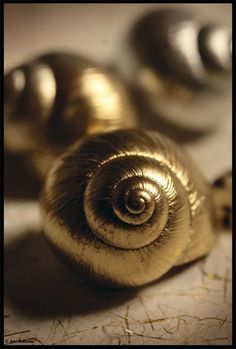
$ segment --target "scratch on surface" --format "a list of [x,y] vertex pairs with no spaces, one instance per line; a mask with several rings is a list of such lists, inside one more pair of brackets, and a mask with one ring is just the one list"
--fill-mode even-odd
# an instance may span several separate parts
[[214,338],[204,339],[204,341],[209,342],[214,340],[214,341],[218,340],[216,341],[221,340],[225,340],[230,338],[227,337],[218,337]]
[[185,296],[190,297],[196,300],[197,302],[204,303],[204,302],[215,305],[219,305],[218,304],[217,302],[214,302],[209,299],[207,299],[201,296],[205,296],[204,295],[192,292],[184,291],[186,292],[181,292],[177,295],[181,296]]
[[23,331],[19,331],[5,334],[4,337],[5,337],[18,334],[27,333],[31,331],[29,330],[25,330]]
[[227,315],[226,316],[223,321],[222,320],[221,326],[225,323],[228,318]]
[[126,329],[126,331],[130,334],[145,338],[149,338],[159,340],[159,339],[162,340],[169,340],[167,341],[171,340],[171,339],[163,337],[152,336],[144,335],[140,333],[139,333],[129,330]]
[[83,329],[72,332],[64,334],[64,337],[78,334],[82,332],[84,332],[98,328],[100,326],[93,326],[95,327],[84,329]]
[[42,346],[44,343],[36,337],[31,337],[26,339],[30,340],[34,340],[32,341],[37,342],[41,344]]
[[204,272],[204,275],[210,280],[223,280],[225,279],[218,274],[213,272]]
[[[185,323],[187,322],[184,319],[180,318],[178,318],[176,329],[176,331],[172,332],[171,331],[176,327],[174,327],[169,330],[168,330],[162,325],[163,330],[169,334],[173,334],[178,332],[180,327],[180,324],[181,320]],[[158,307],[160,311],[165,318],[167,318],[165,312],[162,310],[161,305],[175,310],[179,310],[175,308],[170,306],[161,304],[157,304]]]
[[63,330],[65,334],[66,336],[67,334],[67,332],[61,320],[59,319],[61,318],[57,318],[57,320],[60,326]]
[[177,332],[179,331],[181,321],[185,323],[183,324],[186,324],[186,320],[183,318],[178,318],[177,329],[176,333]]
[[223,318],[213,317],[209,317],[201,318],[197,319],[200,321],[211,320],[216,320],[222,323],[224,323],[226,321],[227,317],[226,315],[226,317],[222,319]]
[[197,286],[192,287],[185,289],[180,289],[176,290],[173,292],[174,291],[169,292],[165,292],[159,293],[159,296],[177,295],[182,295],[182,293],[186,293],[190,291],[190,290],[203,289],[207,292],[220,292],[219,290],[215,290],[210,288],[206,286],[205,285],[204,281],[203,283]]
[[204,298],[204,295],[200,293],[200,294],[192,292],[186,291],[185,292],[181,292],[177,295],[181,296],[185,296],[190,297],[201,303],[204,302],[206,302],[214,305],[218,305],[219,304],[208,299]]
[[55,324],[55,319],[53,316],[51,327],[50,325],[49,331],[47,335],[44,339],[44,341],[48,341],[47,340],[51,334],[53,330],[53,328]]
[[[204,267],[205,263],[203,263],[200,265],[200,269],[202,273],[202,275],[207,277],[209,281],[210,280],[222,280],[224,281],[225,279],[226,278],[214,272],[207,272]],[[231,281],[231,279],[229,279],[226,277],[228,281]],[[203,282],[204,284],[204,281]]]
[[[199,321],[214,320],[218,320],[216,321],[223,322],[223,324],[226,320],[226,318],[221,319],[223,318],[213,317],[208,317],[202,318],[195,316],[184,314],[180,314],[182,315],[172,316],[156,319],[151,319],[149,320],[153,323],[158,322],[162,322],[166,320],[172,319],[176,319],[180,318],[182,319],[188,317],[186,318],[191,318]],[[149,321],[145,321],[142,323],[146,323]]]
[[184,291],[182,292],[181,292],[177,295],[182,296],[189,296],[195,299],[201,299],[200,295],[190,291]]
[[55,337],[56,329],[59,327],[62,329],[65,334],[65,332],[63,326],[61,323],[60,319],[56,318],[57,322],[55,325],[55,319],[53,319],[52,330],[52,334],[53,332],[52,338],[53,338]]
[[213,289],[208,287],[204,285],[199,285],[199,289],[200,288],[204,290],[209,293],[211,292],[218,293],[221,291],[217,289]]
[[228,277],[229,273],[229,269],[226,270],[226,276],[224,277],[219,275],[219,274],[212,272],[207,272],[204,268],[204,264],[206,263],[202,263],[200,266],[200,269],[204,278],[205,275],[208,279],[209,280],[216,280],[223,281],[223,294],[224,300],[227,304],[227,290],[228,282],[231,281],[232,281],[232,279]]
[[158,306],[159,308],[162,312],[165,317],[166,315],[166,313],[160,308],[163,307],[168,308],[174,310],[178,312],[182,312],[184,310],[181,308],[177,308],[167,304],[159,303],[158,302]]
[[103,332],[106,336],[106,325],[102,325],[101,329],[102,329]]
[[220,337],[210,338],[194,337],[190,336],[192,337],[188,337],[184,338],[184,341],[186,345],[187,343],[185,342],[190,340],[191,341],[187,344],[191,344],[191,342],[194,343],[193,340],[199,340],[205,342],[210,342],[215,341],[226,340],[230,338],[228,337]]
[[131,338],[130,334],[131,332],[129,326],[128,313],[129,315],[129,304],[126,309],[125,320],[126,329],[125,329],[127,333],[128,337],[128,344],[132,343],[131,342]]
[[[167,320],[174,319],[179,319],[177,318],[182,316],[182,317],[185,315],[180,315],[178,316],[172,316],[166,317],[155,319],[151,319],[149,320],[153,323],[163,322]],[[149,321],[145,321],[142,323],[146,323]]]
[[165,332],[169,334],[173,334],[177,332],[176,331],[172,332],[174,331],[171,331],[175,329],[175,327],[171,327],[173,328],[167,330],[165,327],[166,326],[161,327],[163,328]]
[[154,331],[154,327],[150,319],[150,317],[146,307],[141,296],[137,297],[139,298],[140,302],[144,309],[144,311],[148,320],[148,322],[150,325],[153,331]]

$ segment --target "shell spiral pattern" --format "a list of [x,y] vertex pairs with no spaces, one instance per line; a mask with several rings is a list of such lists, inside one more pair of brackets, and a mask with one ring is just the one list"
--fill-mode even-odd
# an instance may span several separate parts
[[45,177],[45,170],[50,166],[52,159],[61,154],[67,146],[71,145],[74,141],[83,136],[104,132],[120,128],[132,127],[136,125],[135,111],[127,90],[116,75],[91,60],[74,53],[53,52],[39,56],[8,72],[4,78],[4,105],[5,111],[4,120],[5,135],[4,142],[7,149],[11,152],[21,154],[32,153],[32,165],[36,168],[36,172],[43,172],[41,177]]
[[[224,115],[231,115],[232,93],[232,36],[231,29],[228,24],[223,25],[220,20],[216,22],[188,9],[175,7],[155,10],[145,14],[135,22],[124,41],[124,48],[117,64],[121,75],[132,87],[136,94],[136,102],[141,110],[140,117],[140,122],[143,127],[154,128],[182,142],[186,136],[199,136],[217,128],[225,122]],[[179,137],[182,133],[184,137]]]
[[229,30],[226,26],[215,23],[209,23],[199,18],[189,11],[174,9],[165,9],[151,12],[139,20],[134,27],[131,35],[132,39],[132,46],[139,57],[145,64],[149,65],[157,72],[165,77],[182,83],[194,90],[212,88],[214,84],[211,80],[213,72],[224,74],[231,72],[232,46],[232,38]]
[[208,252],[214,244],[215,237],[213,233],[210,189],[199,172],[173,142],[157,133],[132,129],[115,131],[90,137],[76,143],[55,162],[47,178],[41,198],[41,206],[44,224],[44,232],[51,245],[64,256],[90,277],[101,283],[119,287],[138,286],[153,281],[168,271],[172,266],[190,261]]

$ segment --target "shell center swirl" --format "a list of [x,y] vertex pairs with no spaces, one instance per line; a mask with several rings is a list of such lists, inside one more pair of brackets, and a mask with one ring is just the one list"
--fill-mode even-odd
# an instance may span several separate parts
[[[136,249],[144,247],[156,240],[164,231],[169,218],[169,209],[174,203],[174,199],[177,194],[175,188],[174,184],[168,170],[159,165],[158,161],[142,156],[140,164],[140,156],[126,156],[110,160],[100,167],[92,176],[87,184],[84,197],[84,211],[88,225],[92,234],[96,235],[98,239],[116,248],[129,249]],[[116,176],[112,175],[116,172]]]
[[158,190],[155,184],[151,182],[148,178],[135,176],[122,180],[119,184],[115,189],[112,195],[112,204],[113,210],[116,216],[122,221],[128,224],[135,225],[139,225],[144,223],[150,219],[154,212],[156,203],[154,198],[158,199]]
[[125,206],[128,211],[133,214],[139,214],[143,212],[145,209],[148,202],[149,204],[151,200],[151,196],[147,193],[145,191],[139,190],[137,191],[132,191],[128,193],[127,194],[125,200]]

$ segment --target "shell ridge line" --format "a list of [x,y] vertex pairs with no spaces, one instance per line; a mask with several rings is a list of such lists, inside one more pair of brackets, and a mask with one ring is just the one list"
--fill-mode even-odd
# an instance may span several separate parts
[[[157,154],[151,154],[146,152],[132,151],[130,152],[126,152],[118,154],[116,154],[102,161],[98,164],[97,168],[93,171],[90,172],[87,177],[90,179],[95,173],[96,171],[108,163],[116,159],[117,159],[128,156],[140,156],[158,161],[160,167],[164,167],[164,165],[167,165],[170,170],[171,168],[170,162],[163,158],[165,157],[161,155],[158,158]],[[162,160],[165,163],[161,163]]]

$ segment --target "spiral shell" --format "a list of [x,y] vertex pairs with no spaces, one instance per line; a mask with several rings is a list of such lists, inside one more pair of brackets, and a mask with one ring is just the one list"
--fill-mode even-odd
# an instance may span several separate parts
[[189,11],[175,8],[153,11],[140,18],[131,30],[128,40],[126,51],[130,50],[126,60],[120,68],[121,73],[134,87],[138,86],[138,90],[155,116],[157,126],[159,120],[173,127],[178,127],[184,130],[202,133],[211,130],[220,125],[223,115],[230,114],[231,110],[231,82],[232,38],[229,28],[220,24],[203,21],[200,16],[194,15]]
[[170,76],[174,79],[188,85],[192,88],[197,89],[205,88],[210,83],[206,70],[215,70],[230,71],[231,67],[231,48],[232,40],[226,28],[220,25],[203,23],[192,15],[191,13],[183,10],[174,10],[169,9],[150,13],[144,17],[138,22],[133,30],[133,44],[138,53],[140,58],[160,74]]
[[5,146],[11,151],[17,153],[29,153],[38,172],[42,170],[43,177],[52,160],[79,137],[115,129],[121,127],[135,126],[135,113],[126,89],[116,76],[84,57],[71,53],[56,52],[46,54],[32,60],[14,69],[5,75],[4,83],[5,131]]
[[45,235],[53,248],[89,277],[101,283],[119,287],[138,286],[153,281],[165,273],[174,265],[186,263],[207,253],[215,243],[210,188],[192,162],[173,142],[157,133],[135,129],[115,131],[90,137],[76,143],[55,162],[47,178],[41,198],[41,209],[43,218]]

